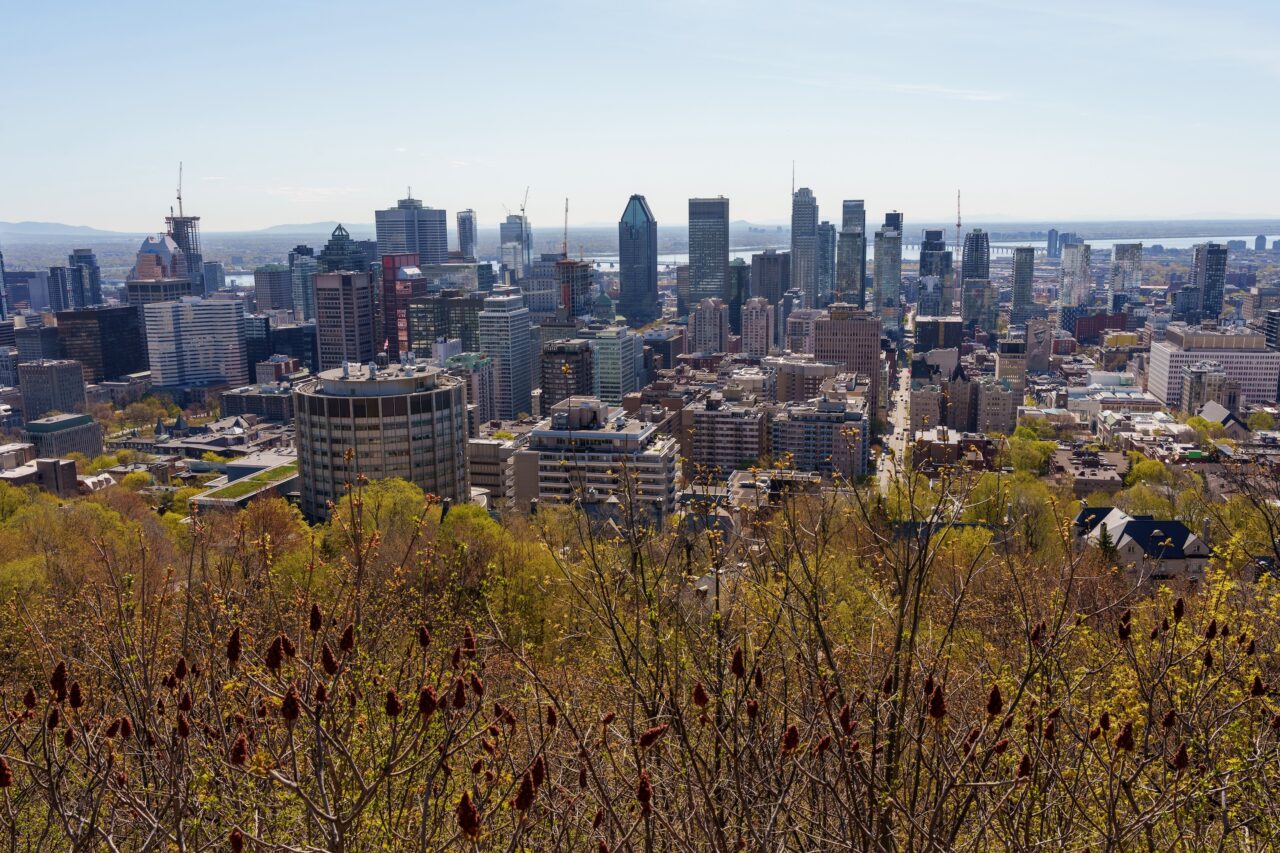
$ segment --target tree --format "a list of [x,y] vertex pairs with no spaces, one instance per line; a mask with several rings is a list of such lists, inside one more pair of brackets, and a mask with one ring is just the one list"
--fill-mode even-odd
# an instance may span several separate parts
[[1249,415],[1247,422],[1248,430],[1255,431],[1269,431],[1275,429],[1275,420],[1268,412],[1262,411],[1257,411]]

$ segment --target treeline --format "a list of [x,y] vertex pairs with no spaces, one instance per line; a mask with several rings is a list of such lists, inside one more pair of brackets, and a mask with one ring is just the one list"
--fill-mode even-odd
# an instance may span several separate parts
[[1003,498],[990,482],[956,473],[929,484],[909,480],[884,499],[871,492],[786,497],[729,525],[715,507],[694,505],[660,532],[629,513],[606,522],[566,508],[499,525],[475,507],[443,508],[405,482],[364,483],[337,506],[332,523],[311,529],[283,500],[262,500],[241,513],[178,519],[159,516],[136,494],[118,488],[69,505],[0,487],[0,678],[0,848],[11,850],[677,850],[718,851],[1273,848],[1280,814],[1280,700],[1276,697],[1279,600],[1273,582],[1241,576],[1229,558],[1196,585],[1155,587],[1072,547],[1064,525],[955,524]]

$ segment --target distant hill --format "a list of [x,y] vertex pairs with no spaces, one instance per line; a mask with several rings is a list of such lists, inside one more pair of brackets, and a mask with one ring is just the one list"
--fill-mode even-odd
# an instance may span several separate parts
[[373,235],[375,229],[372,224],[357,223],[339,223],[338,221],[324,221],[319,222],[300,224],[281,224],[249,232],[240,232],[264,235],[276,235],[291,234],[310,235],[322,233],[326,235],[331,234],[336,227],[341,224],[354,236],[365,234]]
[[37,222],[30,221],[12,222],[6,222],[0,221],[0,235],[25,236],[92,236],[109,237],[126,236],[128,232],[109,231],[81,225],[68,225],[61,223]]

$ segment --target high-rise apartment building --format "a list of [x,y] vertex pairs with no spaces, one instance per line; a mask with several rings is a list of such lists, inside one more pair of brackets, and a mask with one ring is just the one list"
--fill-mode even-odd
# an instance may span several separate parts
[[[445,359],[443,366],[449,374],[462,380],[465,384],[468,413],[468,435],[475,435],[478,425],[497,419],[497,393],[496,374],[492,358],[477,352],[463,352],[454,354]],[[408,364],[407,353],[404,359]]]
[[742,307],[742,352],[754,358],[762,358],[768,355],[774,343],[774,333],[776,328],[775,307],[762,297],[751,297]]
[[136,308],[129,306],[100,306],[57,313],[56,331],[64,357],[83,364],[86,380],[95,383],[117,380],[124,376],[147,370],[148,364],[144,341],[143,322]]
[[1134,296],[1140,292],[1143,278],[1143,243],[1122,243],[1113,245],[1111,262],[1107,280],[1108,295],[1113,299],[1119,295]]
[[886,224],[875,233],[874,276],[875,308],[883,333],[897,340],[901,338],[902,232],[900,227],[901,214],[895,213],[886,214]]
[[43,360],[20,363],[18,367],[18,376],[22,394],[24,419],[28,421],[45,417],[51,413],[71,413],[83,410],[86,403],[84,366],[77,361],[65,360]]
[[314,276],[316,320],[317,357],[320,371],[336,368],[347,362],[366,363],[374,359],[378,344],[374,300],[374,286],[370,272],[324,272]]
[[818,307],[819,302],[818,249],[818,206],[812,191],[805,186],[793,192],[791,214],[791,255],[793,285],[801,290],[805,307]]
[[543,411],[572,396],[589,396],[593,394],[595,382],[594,373],[594,356],[591,342],[583,339],[568,339],[549,342],[543,345],[541,364],[541,387]]
[[776,459],[787,461],[796,471],[813,472],[847,481],[856,481],[866,474],[869,458],[870,432],[870,418],[864,401],[854,398],[842,398],[838,395],[823,394],[816,398],[792,402],[784,406],[770,424],[771,450]]
[[644,196],[636,194],[631,196],[619,221],[619,276],[620,296],[618,310],[632,327],[644,326],[661,316],[657,279],[657,222]]
[[1219,243],[1210,242],[1196,245],[1193,250],[1192,266],[1189,286],[1199,288],[1200,298],[1200,311],[1198,319],[1202,321],[1217,320],[1222,312],[1228,254],[1228,247]]
[[398,200],[396,208],[375,211],[375,222],[379,257],[390,254],[416,254],[422,264],[444,264],[448,258],[447,214],[445,210],[425,207],[421,200],[410,198]]
[[466,461],[467,427],[465,382],[423,362],[409,361],[383,368],[367,363],[353,364],[321,372],[315,380],[294,386],[294,406],[303,513],[313,520],[327,518],[330,504],[339,501],[361,476],[373,481],[395,477],[412,482],[428,493],[459,503],[469,501],[470,493]]
[[1034,247],[1023,247],[1014,248],[1012,298],[1010,320],[1012,324],[1025,323],[1032,315],[1034,300],[1034,262],[1035,252]]
[[458,235],[460,256],[465,260],[474,262],[477,258],[477,225],[475,211],[471,209],[467,209],[457,212],[456,217],[456,224]]
[[246,354],[243,305],[237,300],[207,300],[200,297],[186,297],[178,301],[145,305],[146,329],[149,361],[153,386],[182,388],[226,384],[237,386],[246,384],[249,378]]
[[990,256],[989,235],[981,229],[974,229],[965,236],[963,248],[961,274],[962,280],[973,279],[990,280]]
[[689,314],[689,322],[688,351],[695,353],[719,353],[728,351],[728,340],[730,332],[728,307],[722,300],[708,298],[700,301]]
[[772,345],[781,347],[783,330],[781,311],[784,294],[791,289],[791,257],[789,253],[779,253],[772,249],[768,249],[763,252],[752,255],[751,266],[751,296],[762,298],[769,304],[775,307],[775,325],[772,338]]
[[1087,243],[1062,245],[1060,278],[1059,303],[1062,307],[1074,307],[1088,304],[1091,298],[1093,283],[1091,267],[1091,248]]
[[285,264],[274,263],[259,267],[254,270],[254,293],[257,310],[261,312],[280,311],[294,311],[292,270]]
[[509,420],[532,413],[532,399],[531,346],[532,338],[529,311],[524,305],[521,293],[518,288],[495,288],[484,301],[484,307],[478,316],[481,351],[493,359],[497,381],[498,414],[500,418]]
[[686,312],[704,298],[722,298],[725,294],[729,256],[729,200],[722,196],[715,198],[694,198],[689,200],[689,302],[683,307]]

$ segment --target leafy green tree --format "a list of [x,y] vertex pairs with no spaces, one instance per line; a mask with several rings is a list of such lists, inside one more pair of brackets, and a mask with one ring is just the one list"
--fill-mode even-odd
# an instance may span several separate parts
[[1275,429],[1275,419],[1268,412],[1262,411],[1258,411],[1251,414],[1247,421],[1248,428],[1252,431],[1269,431]]

